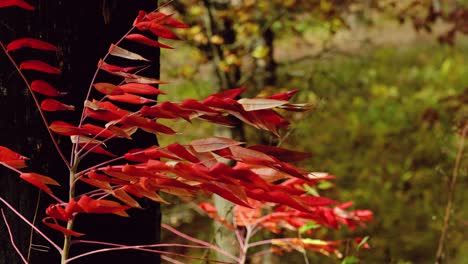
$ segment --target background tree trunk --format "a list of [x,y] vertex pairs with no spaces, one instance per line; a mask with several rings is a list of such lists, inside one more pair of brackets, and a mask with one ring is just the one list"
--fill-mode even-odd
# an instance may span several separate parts
[[[110,44],[117,41],[130,27],[139,9],[150,11],[156,8],[157,1],[106,0],[66,1],[40,0],[36,2],[36,12],[28,12],[15,8],[8,8],[0,10],[0,37],[3,42],[8,42],[14,39],[27,36],[38,37],[55,44],[59,47],[58,57],[63,73],[59,78],[50,80],[60,89],[70,93],[63,101],[76,105],[78,111],[73,115],[53,114],[48,116],[49,122],[58,119],[76,123],[83,104],[84,97],[99,59],[105,55]],[[2,117],[0,121],[0,144],[11,148],[31,158],[31,169],[51,176],[64,183],[68,174],[59,157],[55,152],[30,96],[3,53],[0,57],[0,110]],[[76,229],[88,234],[87,239],[127,244],[137,244],[158,243],[159,237],[161,216],[158,203],[148,203],[144,211],[130,210],[131,218],[92,215],[78,217]],[[0,195],[11,203],[29,219],[33,219],[38,191],[15,175],[1,168],[0,175]],[[143,263],[159,263],[159,256],[152,254],[144,254],[137,251],[127,251],[118,253],[94,255],[95,257],[83,258],[82,263],[126,262]],[[8,211],[7,216],[16,240],[23,253],[28,251],[30,229]],[[16,263],[19,259],[9,242],[3,222],[0,226],[0,264]],[[31,263],[58,263],[58,256],[51,249],[51,253],[32,251]],[[159,51],[153,49],[143,50],[140,53],[156,62],[146,73],[159,78]],[[155,136],[139,135],[132,142],[137,148],[157,144]],[[38,216],[39,221],[44,215],[44,210],[50,201],[42,195]],[[64,137],[60,143],[66,154],[70,153],[70,143]],[[34,244],[47,245],[46,241],[35,235],[33,240]],[[59,241],[63,238],[55,232],[48,232]],[[72,254],[78,252],[76,248],[72,248]],[[42,224],[37,224],[41,229],[46,230]],[[125,146],[115,146],[123,150]],[[79,248],[80,251],[92,248]]]

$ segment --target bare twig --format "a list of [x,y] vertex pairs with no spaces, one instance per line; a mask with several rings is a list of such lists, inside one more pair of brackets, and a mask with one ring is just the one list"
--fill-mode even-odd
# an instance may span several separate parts
[[448,194],[448,199],[447,204],[445,209],[444,220],[436,254],[436,264],[439,264],[443,262],[444,254],[444,246],[446,238],[449,222],[452,211],[454,197],[456,189],[456,181],[459,173],[459,169],[463,154],[465,146],[465,139],[467,135],[468,129],[468,123],[465,123],[461,134],[461,138],[459,143],[457,155],[455,160],[455,164],[452,173]]
[[[33,220],[32,219],[32,224],[35,225],[36,218],[37,218],[40,201],[41,195],[42,190],[38,190],[37,200],[36,203]],[[31,252],[33,247],[33,243],[34,229],[31,228],[30,234],[28,252],[27,257],[27,261],[29,264]]]
[[23,263],[27,264],[28,263],[27,261],[19,249],[16,245],[15,241],[14,240],[12,232],[7,220],[3,209],[1,209],[1,213],[6,226],[9,234],[10,240],[12,244],[13,247],[20,257],[22,259]]

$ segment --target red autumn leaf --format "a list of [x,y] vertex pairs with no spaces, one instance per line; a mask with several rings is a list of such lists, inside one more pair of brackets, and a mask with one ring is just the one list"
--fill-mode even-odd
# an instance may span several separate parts
[[258,151],[238,146],[230,146],[229,148],[234,158],[247,161],[250,160],[263,160],[269,162],[274,162],[274,160],[268,155]]
[[31,38],[20,38],[22,39],[18,39],[11,42],[7,45],[7,51],[11,51],[16,50],[23,48],[29,48],[41,50],[52,51],[56,51],[57,47],[47,42],[43,41],[39,39]]
[[150,20],[153,19],[157,19],[160,23],[170,27],[177,28],[189,28],[189,26],[180,21],[176,19],[171,17],[172,15],[173,14],[169,15],[159,12],[153,12],[147,15]]
[[101,69],[112,74],[115,72],[121,72],[125,73],[132,72],[138,69],[144,67],[142,66],[124,67],[109,64],[105,62],[101,59],[98,63],[99,70],[100,69]]
[[236,126],[234,125],[238,124],[238,123],[228,116],[218,115],[202,115],[197,117],[200,119],[207,120],[213,123],[222,125],[230,127]]
[[107,138],[113,137],[117,134],[113,132],[108,129],[100,127],[95,125],[89,124],[83,124],[81,128],[85,133],[94,135],[98,137]]
[[169,49],[173,49],[173,48],[167,45],[161,43],[155,40],[149,38],[143,35],[139,34],[130,34],[125,37],[125,38],[131,41],[132,41],[149,46],[154,47],[164,48]]
[[[58,231],[59,231],[65,235],[73,236],[74,237],[79,237],[84,235],[85,234],[81,233],[71,230],[68,230],[68,229],[56,223],[56,220],[50,217],[47,217],[43,219],[42,222],[49,227]],[[47,222],[48,219],[51,219],[55,222],[53,223]]]
[[99,154],[105,155],[111,157],[116,157],[116,155],[106,150],[101,146],[97,146],[94,144],[79,144],[84,146],[82,146],[85,150],[89,150],[94,153]]
[[310,153],[295,151],[277,147],[272,146],[258,145],[254,145],[256,146],[251,146],[247,148],[262,152],[271,156],[273,156],[278,159],[284,162],[295,162],[303,160],[310,157],[311,155]]
[[207,190],[220,196],[236,204],[247,207],[251,208],[247,201],[247,197],[244,190],[239,186],[219,183],[214,182],[212,183],[203,183],[199,186],[203,189]]
[[110,45],[109,51],[110,55],[111,55],[127,59],[132,60],[138,60],[149,61],[149,60],[136,53],[130,51],[120,47],[113,44]]
[[144,154],[147,158],[152,159],[156,159],[165,158],[173,160],[180,160],[180,158],[176,156],[172,153],[165,149],[163,149],[159,147],[151,147],[144,151]]
[[1,146],[0,147],[0,163],[4,163],[10,166],[18,169],[26,167],[26,162],[29,158],[23,156],[5,147]]
[[64,95],[65,93],[60,92],[47,82],[42,80],[36,80],[31,83],[31,89],[36,92],[41,94],[54,97]]
[[114,201],[106,200],[102,199],[98,200],[93,199],[83,194],[78,201],[78,205],[82,208],[84,212],[89,213],[106,214],[110,213],[122,216],[128,216],[125,210],[131,207],[127,206],[123,206],[119,203]]
[[242,144],[244,143],[229,138],[217,137],[211,137],[209,138],[200,139],[196,140],[193,140],[190,144],[194,149],[195,151],[200,152],[209,152],[226,148]]
[[1,1],[0,2],[0,8],[16,6],[24,9],[32,11],[36,8],[25,1],[21,0],[3,0]]
[[71,219],[72,218],[65,210],[60,204],[51,204],[46,210],[46,215],[50,216],[51,217],[65,222]]
[[140,116],[132,115],[133,116],[129,116],[123,117],[120,123],[132,126],[136,126],[140,128],[149,133],[158,134],[156,133],[171,134],[175,134],[176,132],[169,127],[168,127],[150,119],[145,118]]
[[123,93],[125,94],[117,95],[108,95],[107,98],[109,98],[111,100],[125,103],[134,104],[141,104],[152,103],[156,101],[151,99],[150,99],[136,95],[127,93]]
[[140,204],[128,194],[121,188],[114,190],[112,193],[113,196],[129,206],[133,207],[134,208],[141,208]]
[[178,40],[179,38],[170,30],[163,26],[159,24],[153,23],[152,22],[149,26],[149,30],[155,35],[159,37],[167,39]]
[[237,88],[233,89],[228,89],[224,91],[223,91],[210,95],[215,97],[224,99],[225,98],[234,99],[237,97],[247,89],[245,88]]
[[22,173],[21,175],[20,173],[20,178],[37,187],[49,194],[53,194],[52,193],[51,189],[47,186],[47,184],[52,185],[60,185],[60,184],[51,178],[47,176],[42,175],[35,173]]
[[61,121],[54,121],[49,125],[49,129],[58,134],[68,136],[76,135],[80,135],[83,134],[81,129],[71,124]]
[[138,94],[146,95],[150,95],[165,94],[165,93],[149,84],[131,83],[127,83],[129,84],[124,84],[119,86],[120,89],[127,93]]
[[80,180],[88,184],[103,190],[112,190],[112,189],[111,185],[107,182],[94,179],[90,178],[82,177],[80,177]]
[[298,92],[300,90],[291,90],[286,92],[280,93],[266,97],[266,98],[278,100],[288,100]]
[[181,117],[175,112],[164,110],[160,105],[156,105],[154,106],[149,107],[147,106],[143,106],[140,111],[141,114],[148,117],[156,118],[171,119],[175,119]]
[[159,203],[169,204],[170,203],[166,201],[154,191],[148,190],[144,188],[139,185],[133,184],[125,185],[122,189],[129,193],[130,193],[135,196],[140,198],[145,197]]
[[219,112],[206,106],[194,99],[193,99],[187,98],[189,99],[186,99],[179,105],[185,109],[190,110],[197,111],[195,112],[206,114],[218,114]]
[[19,67],[23,70],[31,70],[43,72],[53,74],[60,74],[61,70],[44,62],[37,60],[28,60],[22,62]]
[[124,91],[119,88],[119,87],[113,84],[109,83],[96,83],[92,85],[96,90],[104,94],[109,95],[120,95],[124,94]]
[[181,158],[191,162],[196,163],[200,162],[200,160],[186,149],[186,148],[179,144],[175,143],[174,143],[167,146],[167,149]]
[[330,199],[324,197],[314,196],[300,196],[298,199],[304,204],[310,207],[323,206],[327,206],[333,204],[337,203],[336,202]]
[[46,99],[42,101],[40,106],[42,110],[47,111],[74,111],[75,109],[75,107],[71,105],[67,105],[60,102],[56,100],[52,99]]

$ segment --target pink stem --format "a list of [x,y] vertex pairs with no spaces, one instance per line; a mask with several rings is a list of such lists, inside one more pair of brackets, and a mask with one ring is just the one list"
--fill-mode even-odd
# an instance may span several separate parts
[[166,256],[161,256],[161,259],[166,260],[168,262],[175,264],[185,264],[181,262]]
[[30,222],[20,213],[12,206],[6,201],[2,198],[0,196],[0,201],[2,202],[19,217],[39,234],[45,239],[54,247],[55,247],[60,254],[62,254],[62,249],[49,238],[36,227]]
[[22,254],[18,247],[17,247],[13,238],[13,235],[10,228],[9,224],[7,220],[3,209],[1,209],[1,213],[6,226],[9,234],[10,240],[12,244],[13,247],[20,257],[22,259],[23,263],[27,264],[28,263],[24,256]]
[[[78,243],[98,244],[105,245],[114,246],[114,248],[106,248],[92,251],[88,252],[82,254],[68,259],[65,263],[68,263],[79,258],[94,254],[113,251],[124,250],[136,250],[149,252],[162,254],[178,256],[191,259],[202,260],[206,260],[212,262],[220,263],[224,263],[228,264],[228,262],[224,262],[220,261],[203,259],[204,258],[192,257],[178,253],[162,251],[162,250],[149,249],[149,247],[160,247],[164,246],[168,247],[177,246],[195,248],[205,248],[207,247],[189,245],[177,244],[161,244],[145,245],[141,245],[129,246],[111,243],[102,242],[94,241],[78,240],[79,242]],[[76,243],[78,241],[73,241]]]
[[28,81],[28,80],[22,72],[17,64],[6,49],[3,43],[0,40],[0,45],[3,50],[13,65],[16,69],[16,70],[21,77],[25,83],[28,89],[29,90],[38,110],[45,126],[56,149],[62,159],[67,167],[70,169],[71,168],[70,164],[67,159],[66,159],[57,142],[53,135],[52,131],[49,129],[47,120],[44,113],[41,108],[39,102]]
[[250,242],[249,247],[253,247],[263,245],[270,244],[274,241],[285,241],[285,242],[297,240],[297,238],[278,238],[274,239],[269,239],[256,242],[251,243]]
[[183,233],[178,231],[166,224],[161,224],[161,227],[175,234],[192,242],[203,245],[224,255],[238,262],[239,262],[239,259],[228,252],[220,248],[209,243],[195,238]]
[[24,173],[19,170],[3,162],[0,162],[0,164],[13,171],[18,172],[16,173],[21,174]]

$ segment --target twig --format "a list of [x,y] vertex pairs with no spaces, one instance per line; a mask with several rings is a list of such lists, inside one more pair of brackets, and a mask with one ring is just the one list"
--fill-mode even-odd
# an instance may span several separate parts
[[39,234],[46,240],[61,254],[62,254],[62,249],[49,238],[36,227],[30,222],[20,213],[11,205],[6,201],[2,198],[0,196],[0,201],[3,203],[19,217],[26,223],[30,226]]
[[[38,213],[39,206],[41,195],[42,190],[38,190],[37,200],[35,208],[34,215],[32,222],[33,225],[35,225],[35,223]],[[28,252],[27,257],[27,261],[29,264],[30,259],[31,251],[33,247],[33,243],[34,229],[31,228],[30,234]]]
[[440,238],[439,241],[436,256],[436,264],[442,263],[444,256],[444,246],[448,228],[450,218],[452,211],[454,196],[456,189],[456,181],[459,173],[458,173],[465,146],[465,139],[467,135],[468,129],[468,123],[465,123],[464,127],[461,134],[461,139],[459,145],[454,167],[452,173],[448,194],[448,199],[447,204],[445,210],[444,220]]
[[20,257],[22,259],[23,263],[27,264],[28,263],[27,261],[19,249],[16,245],[14,239],[13,240],[13,235],[11,231],[10,227],[7,220],[3,209],[1,209],[1,213],[6,226],[9,234],[10,240],[12,244],[13,247]]

